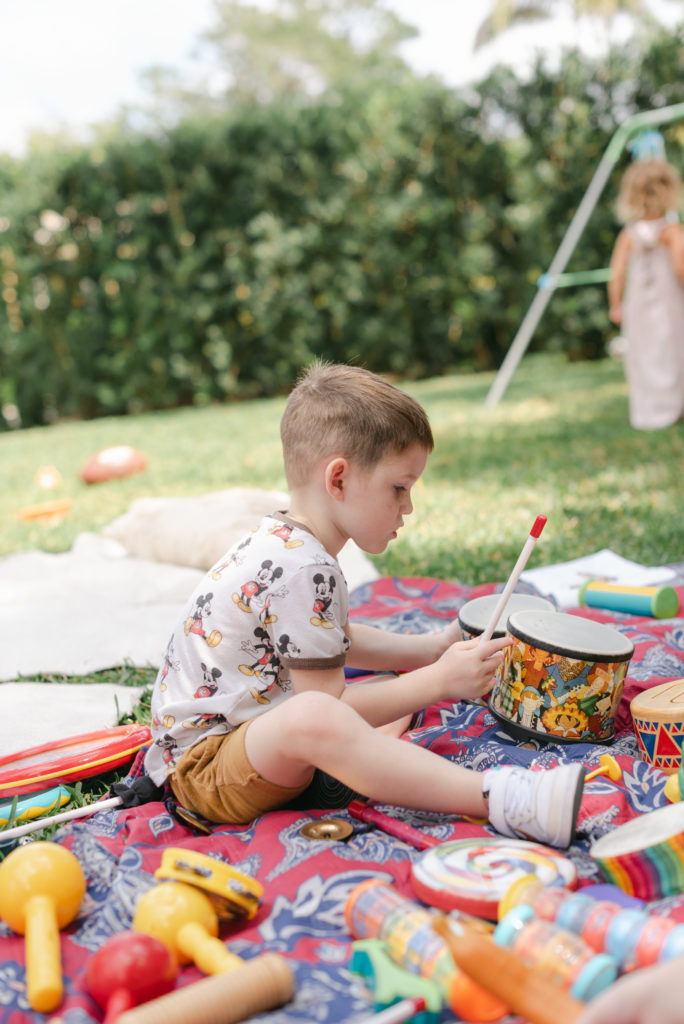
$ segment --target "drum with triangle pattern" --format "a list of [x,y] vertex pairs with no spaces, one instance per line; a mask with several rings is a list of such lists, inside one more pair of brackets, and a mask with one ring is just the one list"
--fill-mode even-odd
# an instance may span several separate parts
[[632,699],[630,707],[638,742],[640,755],[644,760],[668,774],[672,774],[678,771],[682,760],[682,744],[684,740],[684,679],[675,679],[645,690]]

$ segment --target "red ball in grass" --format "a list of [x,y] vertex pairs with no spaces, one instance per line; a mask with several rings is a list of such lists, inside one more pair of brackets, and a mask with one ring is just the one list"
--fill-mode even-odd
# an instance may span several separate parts
[[177,971],[177,965],[174,956],[160,940],[146,934],[130,930],[112,935],[89,960],[86,978],[89,991],[94,998],[106,1011],[105,1022],[115,1021],[119,1015],[134,1006],[162,996],[174,987]]
[[80,475],[82,480],[88,484],[93,484],[107,481],[113,479],[126,477],[142,471],[147,467],[147,458],[144,453],[128,445],[120,445],[102,449],[90,457],[81,468]]

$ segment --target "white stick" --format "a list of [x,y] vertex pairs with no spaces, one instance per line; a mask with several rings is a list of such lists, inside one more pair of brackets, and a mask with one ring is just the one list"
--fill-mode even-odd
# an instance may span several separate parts
[[547,521],[546,516],[540,515],[536,519],[519,557],[504,588],[488,623],[480,638],[480,642],[487,641],[491,638],[500,617],[525,566],[533,548]]
[[122,805],[122,797],[112,797],[53,815],[34,820],[22,825],[5,830],[0,830],[0,846],[7,840],[19,837],[44,828],[70,820],[90,815],[98,811]]
[[382,1011],[357,1021],[356,1024],[400,1024],[421,1012],[426,1008],[425,1001],[420,997],[409,997],[394,1004]]

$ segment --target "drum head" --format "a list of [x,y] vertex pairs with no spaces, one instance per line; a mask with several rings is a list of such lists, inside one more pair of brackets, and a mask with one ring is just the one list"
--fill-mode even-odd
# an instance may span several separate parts
[[[473,599],[463,605],[458,614],[459,622],[463,630],[474,636],[481,634],[485,629],[494,611],[501,596],[500,594],[492,594]],[[506,604],[494,629],[493,637],[503,637],[506,633],[508,619],[511,614],[525,610],[556,612],[554,606],[550,601],[531,595],[513,593]]]
[[533,874],[547,886],[556,885],[574,889],[577,882],[577,874],[573,862],[549,847],[521,840],[477,837],[442,843],[423,853],[412,865],[411,880],[414,891],[423,902],[447,911],[456,909],[468,914],[493,920],[497,919],[499,903],[512,884],[524,875]]
[[542,611],[521,611],[510,615],[508,622],[508,630],[513,636],[534,647],[567,657],[594,662],[612,662],[629,661],[634,653],[634,644],[615,629],[582,617],[558,612],[551,613]]

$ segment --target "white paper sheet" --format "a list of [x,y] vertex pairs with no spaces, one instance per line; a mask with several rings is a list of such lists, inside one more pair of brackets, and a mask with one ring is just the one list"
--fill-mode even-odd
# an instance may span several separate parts
[[676,575],[667,567],[647,567],[624,558],[609,549],[604,549],[596,553],[563,563],[526,570],[522,573],[520,579],[536,587],[541,594],[555,599],[561,608],[578,607],[578,596],[580,587],[589,579],[600,579],[608,582],[631,586],[647,586],[665,584]]

